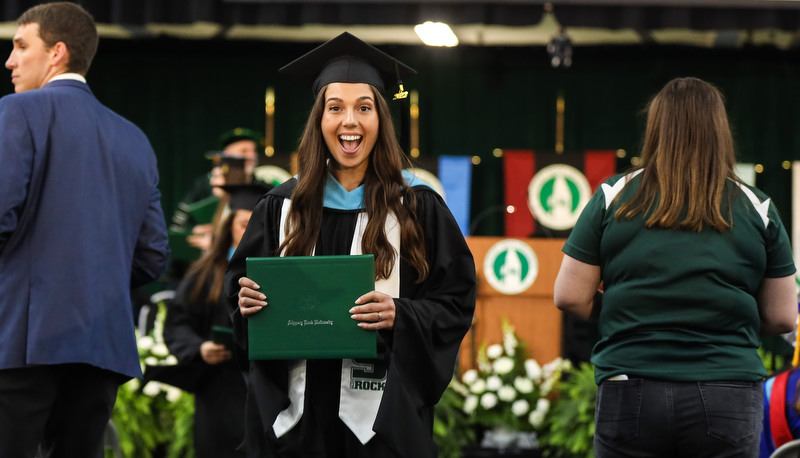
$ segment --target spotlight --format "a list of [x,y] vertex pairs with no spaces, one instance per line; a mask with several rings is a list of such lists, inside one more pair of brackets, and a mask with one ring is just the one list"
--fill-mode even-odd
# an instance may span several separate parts
[[446,23],[427,21],[422,24],[418,24],[413,28],[423,43],[429,46],[439,46],[452,47],[458,45],[458,39],[450,27]]
[[568,68],[571,66],[572,60],[572,43],[569,37],[562,28],[557,35],[553,36],[547,47],[547,51],[550,57],[551,65],[555,68],[561,67]]

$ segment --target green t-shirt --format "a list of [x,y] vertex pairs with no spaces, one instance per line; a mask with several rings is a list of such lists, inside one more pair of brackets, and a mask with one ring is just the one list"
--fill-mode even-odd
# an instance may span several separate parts
[[632,198],[640,181],[640,174],[614,176],[601,186],[586,206],[563,248],[564,253],[582,262],[600,266],[605,294],[599,318],[600,339],[593,349],[592,361],[596,368],[595,381],[622,374],[671,381],[720,380],[758,380],[767,375],[758,354],[760,321],[755,296],[763,278],[785,277],[795,272],[789,238],[774,206],[760,190],[729,181],[723,203],[731,196],[732,228],[722,233],[708,227],[701,232],[645,228],[643,214],[628,220],[614,220],[614,214],[621,204]]

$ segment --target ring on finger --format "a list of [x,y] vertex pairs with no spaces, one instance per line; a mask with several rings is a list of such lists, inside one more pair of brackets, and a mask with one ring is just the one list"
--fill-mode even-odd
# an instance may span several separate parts
[[380,312],[378,312],[378,321],[381,321],[382,319],[382,313]]

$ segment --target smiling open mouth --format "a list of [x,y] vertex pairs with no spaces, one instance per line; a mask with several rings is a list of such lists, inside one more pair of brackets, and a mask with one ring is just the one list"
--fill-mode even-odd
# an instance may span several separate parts
[[346,152],[352,152],[356,151],[362,140],[362,135],[340,135],[339,138],[342,149]]

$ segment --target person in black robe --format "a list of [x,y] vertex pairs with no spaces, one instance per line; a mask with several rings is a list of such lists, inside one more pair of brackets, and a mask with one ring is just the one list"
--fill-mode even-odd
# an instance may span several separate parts
[[[459,346],[473,319],[476,289],[474,260],[458,227],[440,196],[403,168],[406,159],[396,139],[387,103],[381,96],[385,81],[414,70],[345,32],[280,70],[312,81],[316,100],[298,150],[298,175],[270,192],[256,207],[242,241],[230,261],[225,280],[237,349],[243,362],[247,354],[247,318],[268,305],[268,293],[246,277],[246,257],[279,256],[374,254],[377,290],[363,293],[350,311],[354,326],[377,331],[379,358],[371,360],[251,360],[247,366],[248,396],[246,411],[245,451],[248,457],[435,457],[438,451],[432,437],[434,408],[452,377]],[[377,392],[364,393],[364,386]]]
[[214,341],[214,331],[223,332],[232,326],[222,294],[225,268],[233,248],[237,246],[246,227],[256,203],[270,188],[259,184],[223,187],[230,196],[229,206],[230,210],[218,227],[210,250],[190,267],[186,277],[178,287],[174,300],[169,304],[164,329],[164,339],[170,351],[180,362],[176,367],[159,368],[162,372],[151,377],[193,392],[195,397],[194,436],[196,458],[231,458],[244,456],[237,450],[244,436],[244,411],[246,390],[243,376],[233,358],[232,351],[221,342]]

